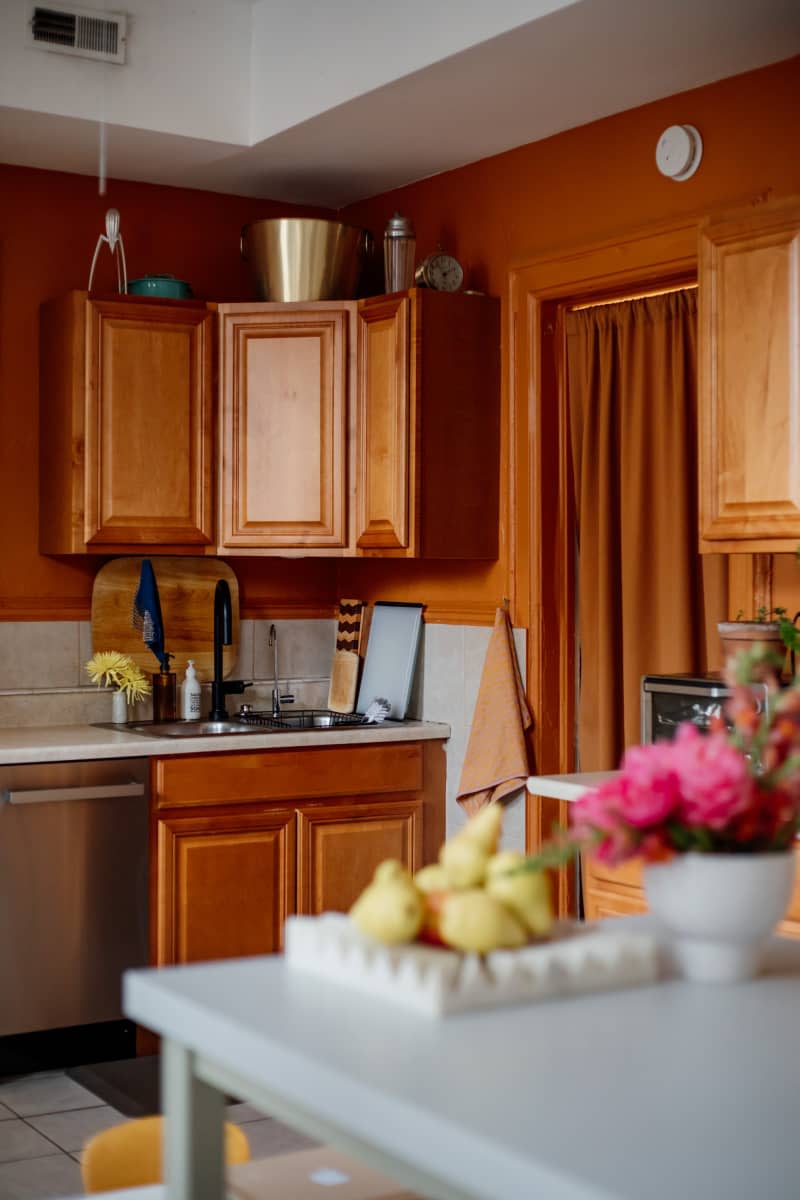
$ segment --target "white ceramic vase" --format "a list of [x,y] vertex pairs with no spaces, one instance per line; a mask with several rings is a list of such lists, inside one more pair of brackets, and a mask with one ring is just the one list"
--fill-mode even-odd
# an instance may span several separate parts
[[127,708],[128,709],[126,696],[123,691],[115,689],[112,693],[112,715],[111,720],[115,723],[126,723],[128,716]]
[[670,934],[673,956],[683,976],[694,981],[728,983],[750,978],[758,974],[763,944],[788,907],[794,882],[795,860],[792,851],[782,853],[744,854],[684,853],[665,863],[646,866],[644,874],[645,890],[651,911]]

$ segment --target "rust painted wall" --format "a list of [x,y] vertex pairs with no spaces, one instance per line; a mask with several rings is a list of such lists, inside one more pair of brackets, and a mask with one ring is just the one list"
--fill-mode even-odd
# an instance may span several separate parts
[[[345,218],[371,227],[378,237],[395,207],[415,219],[419,256],[441,244],[464,261],[468,286],[504,297],[509,267],[659,223],[800,190],[795,111],[800,77],[798,58],[585,126],[348,208]],[[249,298],[251,293],[237,250],[239,227],[248,220],[288,210],[271,202],[110,180],[108,195],[99,198],[95,179],[0,165],[0,469],[5,501],[0,510],[0,619],[28,615],[88,616],[92,580],[100,561],[45,558],[37,553],[38,311],[41,301],[66,289],[84,286],[94,245],[107,207],[119,207],[131,276],[166,270],[190,281],[200,296],[221,300]],[[498,604],[508,587],[508,514],[501,529],[501,558],[494,564],[232,559],[240,583],[244,615],[310,615],[331,608],[335,595],[422,600],[445,611]],[[662,178],[653,165],[656,141],[663,128],[678,121],[697,124],[705,141],[705,159],[696,177],[681,185]],[[515,503],[525,505],[528,480],[518,480]],[[98,282],[110,281],[107,256]]]
[[[44,557],[38,554],[38,318],[40,302],[71,288],[85,288],[97,235],[103,231],[106,208],[119,208],[130,279],[148,273],[171,273],[190,282],[199,297],[218,300],[251,299],[253,294],[237,247],[241,225],[255,218],[302,210],[268,201],[111,180],[106,195],[99,197],[95,178],[0,165],[0,476],[4,498],[0,510],[0,619],[88,617],[93,577],[104,559]],[[240,560],[234,566],[241,585],[243,611],[253,616],[264,610],[277,614],[302,603],[308,612],[321,604],[328,612],[334,600],[334,572],[332,563]],[[112,259],[104,246],[95,277],[96,287],[116,288]]]
[[[659,101],[418,183],[346,208],[344,218],[371,228],[379,242],[387,220],[396,209],[413,219],[416,228],[418,259],[440,246],[457,255],[465,266],[466,286],[505,297],[509,269],[543,257],[556,256],[678,219],[758,202],[768,197],[800,193],[800,156],[797,152],[797,102],[800,95],[800,57]],[[502,560],[494,566],[457,571],[443,565],[343,563],[338,576],[340,593],[373,599],[388,595],[433,601],[458,588],[472,601],[498,604],[508,585],[510,529],[507,516],[501,535]],[[655,147],[662,130],[674,123],[696,124],[704,140],[705,156],[696,176],[682,184],[661,177],[655,166]],[[527,504],[528,479],[516,483],[514,503]],[[506,391],[509,357],[506,333],[504,365]]]

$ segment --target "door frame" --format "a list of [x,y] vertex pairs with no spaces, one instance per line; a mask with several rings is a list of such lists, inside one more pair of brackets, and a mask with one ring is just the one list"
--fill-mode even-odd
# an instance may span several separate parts
[[[527,626],[527,695],[534,718],[532,745],[535,773],[557,774],[575,771],[576,669],[574,646],[574,546],[575,522],[567,414],[564,314],[569,305],[594,300],[611,299],[654,286],[674,286],[696,280],[699,218],[695,216],[669,225],[656,226],[582,249],[551,254],[511,267],[507,288],[510,404],[511,528],[510,594],[517,622]],[[568,802],[526,795],[526,847],[530,853],[568,821]],[[565,868],[557,873],[557,909],[560,917],[577,911],[576,873]]]

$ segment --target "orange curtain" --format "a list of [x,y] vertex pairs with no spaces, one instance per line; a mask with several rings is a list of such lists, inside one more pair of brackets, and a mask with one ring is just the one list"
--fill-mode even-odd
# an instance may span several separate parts
[[726,568],[723,556],[700,556],[697,551],[696,384],[697,372],[696,295],[688,290],[569,312],[566,317],[569,406],[578,531],[578,633],[580,653],[578,752],[582,771],[614,768],[625,746],[640,741],[640,687],[643,673],[700,672],[708,667],[707,628],[726,615]]

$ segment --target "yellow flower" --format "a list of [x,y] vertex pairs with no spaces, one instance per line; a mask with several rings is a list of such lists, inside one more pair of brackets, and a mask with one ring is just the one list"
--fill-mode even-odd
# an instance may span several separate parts
[[115,651],[97,651],[87,663],[85,668],[90,678],[97,686],[112,687],[124,693],[129,703],[141,699],[150,694],[151,686],[143,673],[130,657]]

